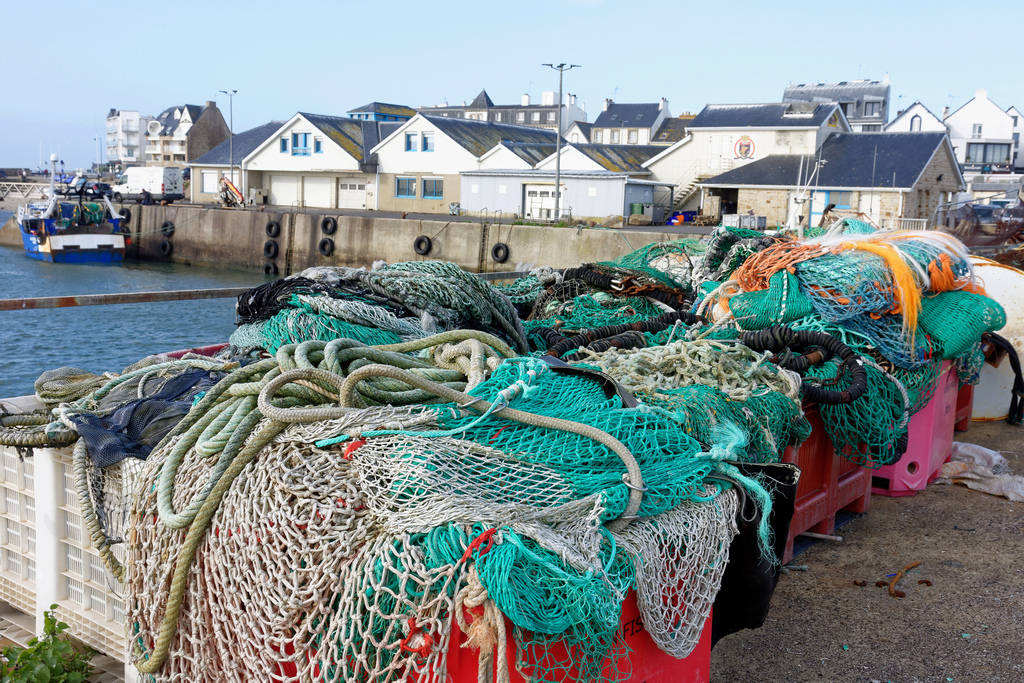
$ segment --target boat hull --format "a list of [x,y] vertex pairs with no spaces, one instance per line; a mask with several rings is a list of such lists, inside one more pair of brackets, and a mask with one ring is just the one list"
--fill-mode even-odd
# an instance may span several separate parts
[[23,243],[27,257],[43,261],[57,263],[117,264],[123,261],[125,249],[125,236],[121,234],[103,233],[91,233],[68,235],[48,235],[42,237],[22,231]]

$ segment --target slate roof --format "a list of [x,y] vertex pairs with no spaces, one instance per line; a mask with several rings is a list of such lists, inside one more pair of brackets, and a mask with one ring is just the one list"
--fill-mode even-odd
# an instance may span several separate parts
[[[912,188],[937,149],[946,142],[946,134],[939,132],[914,132],[910,133],[832,133],[823,144],[817,155],[827,163],[818,172],[815,185],[821,188]],[[699,185],[714,187],[764,186],[773,187],[796,187],[802,160],[805,183],[808,166],[813,167],[815,157],[810,155],[772,155],[704,181]]]
[[643,163],[666,149],[662,146],[644,145],[621,145],[573,144],[569,145],[600,165],[603,169],[616,172],[650,174],[649,170],[642,167]]
[[906,116],[908,116],[913,108],[918,105],[937,122],[941,124],[942,120],[940,119],[918,100],[914,100],[916,101],[913,103],[897,115],[890,123],[886,124],[886,128],[894,126],[895,123]]
[[584,138],[589,141],[592,128],[594,124],[583,121],[575,121],[568,126],[571,127],[573,125],[577,126],[582,134],[586,137]]
[[[262,125],[234,135],[233,147],[234,163],[238,163],[252,152],[284,125],[283,121],[272,121]],[[227,139],[198,158],[191,161],[189,165],[228,165],[231,160],[231,141]]]
[[187,105],[173,106],[166,109],[155,118],[162,125],[158,135],[165,136],[172,136],[179,125],[180,119],[175,119],[173,115],[175,110],[188,111],[193,124],[197,122],[205,107],[198,105]]
[[534,127],[519,126],[440,116],[423,115],[424,118],[476,157],[479,157],[500,143],[509,142],[547,144],[555,145],[555,131]]
[[861,80],[789,85],[784,89],[783,103],[802,101],[807,102],[838,101],[865,95],[872,95],[882,97],[886,96],[890,90],[890,85],[888,81],[860,79]]
[[685,137],[688,125],[693,120],[693,116],[676,118],[666,118],[659,127],[653,136],[651,142],[654,143],[671,145]]
[[536,144],[538,143],[506,142],[500,143],[518,157],[532,166],[554,154],[556,150],[556,146],[554,140],[550,143]]
[[484,89],[480,92],[469,105],[469,109],[485,109],[494,107],[494,103]]
[[634,127],[650,127],[657,118],[661,111],[658,103],[644,103],[640,104],[618,103],[613,102],[598,116],[593,125],[599,128]]
[[372,102],[368,104],[351,110],[345,113],[371,113],[389,116],[401,116],[410,118],[417,113],[413,108],[403,105],[390,104],[377,102]]
[[688,128],[777,128],[784,127],[807,128],[817,128],[826,122],[838,105],[834,103],[779,103],[757,104],[727,104],[707,105],[690,123]]
[[361,163],[365,163],[372,145],[364,146],[364,124],[372,124],[366,127],[373,129],[367,133],[372,138],[376,133],[375,122],[357,120],[349,118],[298,112],[308,121],[340,146],[347,153]]

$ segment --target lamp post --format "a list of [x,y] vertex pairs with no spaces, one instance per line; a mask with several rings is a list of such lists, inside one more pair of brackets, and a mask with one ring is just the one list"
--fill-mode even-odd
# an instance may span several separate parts
[[555,219],[557,221],[560,217],[560,197],[561,193],[560,182],[560,150],[563,89],[562,88],[564,71],[581,67],[580,65],[560,63],[556,65],[550,63],[546,63],[542,66],[547,66],[559,72],[559,98],[557,116],[556,145]]
[[238,90],[233,90],[229,91],[225,90],[218,91],[229,96],[229,174],[231,183],[235,185],[235,179],[233,173],[233,96]]

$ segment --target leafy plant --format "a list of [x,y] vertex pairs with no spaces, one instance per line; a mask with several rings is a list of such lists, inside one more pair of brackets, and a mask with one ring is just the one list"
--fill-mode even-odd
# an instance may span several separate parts
[[68,624],[58,620],[53,612],[59,607],[55,603],[44,614],[44,634],[27,642],[29,647],[5,646],[0,653],[0,681],[15,683],[84,683],[92,672],[90,661],[95,653],[92,649],[73,645],[62,633],[70,628]]

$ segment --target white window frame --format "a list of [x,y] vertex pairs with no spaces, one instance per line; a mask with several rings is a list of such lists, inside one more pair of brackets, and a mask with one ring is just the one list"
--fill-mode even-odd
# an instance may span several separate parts
[[611,132],[609,144],[619,144],[620,136],[620,131],[617,129],[613,129]]
[[531,121],[535,123],[541,122],[540,121],[540,112],[538,111],[533,111],[531,117]]
[[979,123],[972,124],[972,139],[981,139],[983,131],[983,124]]
[[638,144],[638,129],[629,129],[627,137],[628,144]]

